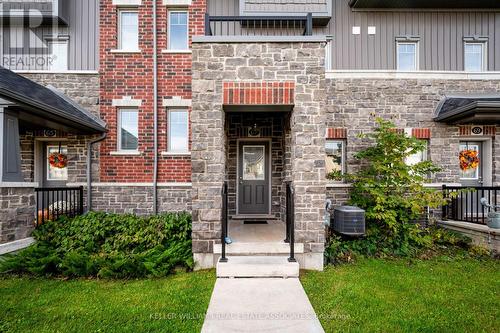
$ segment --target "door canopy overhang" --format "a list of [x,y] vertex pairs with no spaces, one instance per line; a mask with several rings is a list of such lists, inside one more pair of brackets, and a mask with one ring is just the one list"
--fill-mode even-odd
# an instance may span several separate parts
[[434,120],[438,122],[442,122],[450,124],[500,124],[500,95],[493,95],[491,96],[449,96],[444,98],[439,104],[436,110]]
[[292,110],[294,105],[295,83],[290,81],[285,81],[281,82],[223,82],[223,107],[226,112],[287,112]]

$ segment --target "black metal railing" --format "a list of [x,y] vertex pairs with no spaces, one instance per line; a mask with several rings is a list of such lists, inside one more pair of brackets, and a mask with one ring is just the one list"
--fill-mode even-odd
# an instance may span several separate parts
[[285,242],[288,242],[290,245],[290,255],[288,259],[289,262],[296,262],[295,255],[295,248],[294,250],[295,241],[294,236],[295,236],[294,203],[294,191],[293,187],[292,182],[286,182],[286,237]]
[[83,186],[78,187],[65,187],[43,188],[35,188],[36,212],[36,225],[38,226],[49,220],[55,220],[62,216],[74,217],[83,214]]
[[293,36],[302,35],[311,36],[313,32],[313,24],[312,13],[308,13],[303,16],[210,16],[207,12],[205,15],[205,36],[213,36],[217,35],[222,36]]
[[473,187],[461,186],[450,186],[442,185],[443,196],[447,201],[447,205],[442,206],[442,216],[443,220],[448,220],[461,221],[480,224],[486,224],[489,210],[480,203],[481,198],[485,198],[489,204],[497,205],[498,198],[498,194],[500,194],[500,187],[488,186]]
[[222,205],[221,220],[222,224],[221,241],[221,246],[222,248],[220,262],[227,262],[228,260],[226,256],[226,246],[228,234],[228,185],[225,181],[222,187]]

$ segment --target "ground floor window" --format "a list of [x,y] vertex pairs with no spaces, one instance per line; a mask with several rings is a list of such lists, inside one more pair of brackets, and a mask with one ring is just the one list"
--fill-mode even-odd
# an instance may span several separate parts
[[121,151],[134,151],[138,150],[138,109],[120,109],[118,113],[118,126],[119,130],[118,141],[118,149]]
[[340,180],[345,171],[345,140],[327,140],[325,150],[326,148],[326,170],[327,178],[334,180]]
[[406,158],[406,164],[409,165],[415,165],[428,159],[428,141],[426,140],[421,140],[425,143],[425,147],[423,150],[411,155]]
[[187,109],[181,109],[177,110],[173,109],[168,111],[168,152],[179,152],[181,153],[189,151],[189,117]]

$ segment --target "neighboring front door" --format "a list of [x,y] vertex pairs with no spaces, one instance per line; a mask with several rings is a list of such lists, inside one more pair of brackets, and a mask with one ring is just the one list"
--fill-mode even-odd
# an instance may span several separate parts
[[[483,165],[482,142],[472,141],[460,141],[460,150],[459,154],[460,164],[460,181],[463,186],[468,186],[472,187],[483,186]],[[474,162],[474,156],[478,157],[477,158],[476,162]]]
[[269,151],[270,147],[268,141],[240,141],[238,147],[238,196],[237,200],[238,204],[238,214],[268,214],[270,206],[270,162]]
[[62,187],[66,186],[68,176],[68,172],[67,167],[60,167],[62,166],[57,164],[51,165],[49,158],[52,154],[62,154],[67,155],[67,146],[57,143],[48,142],[43,144],[43,159],[42,157],[43,165],[43,187]]

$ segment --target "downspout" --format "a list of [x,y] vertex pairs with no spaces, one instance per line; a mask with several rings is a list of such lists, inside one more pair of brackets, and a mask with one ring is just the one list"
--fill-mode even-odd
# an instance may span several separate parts
[[158,214],[157,199],[157,188],[158,158],[158,113],[158,93],[157,70],[158,72],[157,63],[157,0],[153,0],[153,77],[154,101],[153,105],[154,117],[154,143],[153,184],[153,214]]
[[99,142],[104,140],[107,136],[107,132],[101,136],[95,139],[88,142],[87,147],[87,165],[86,169],[87,177],[87,211],[91,211],[92,209],[91,205],[92,201],[92,188],[91,190],[92,182],[92,149],[93,145]]

